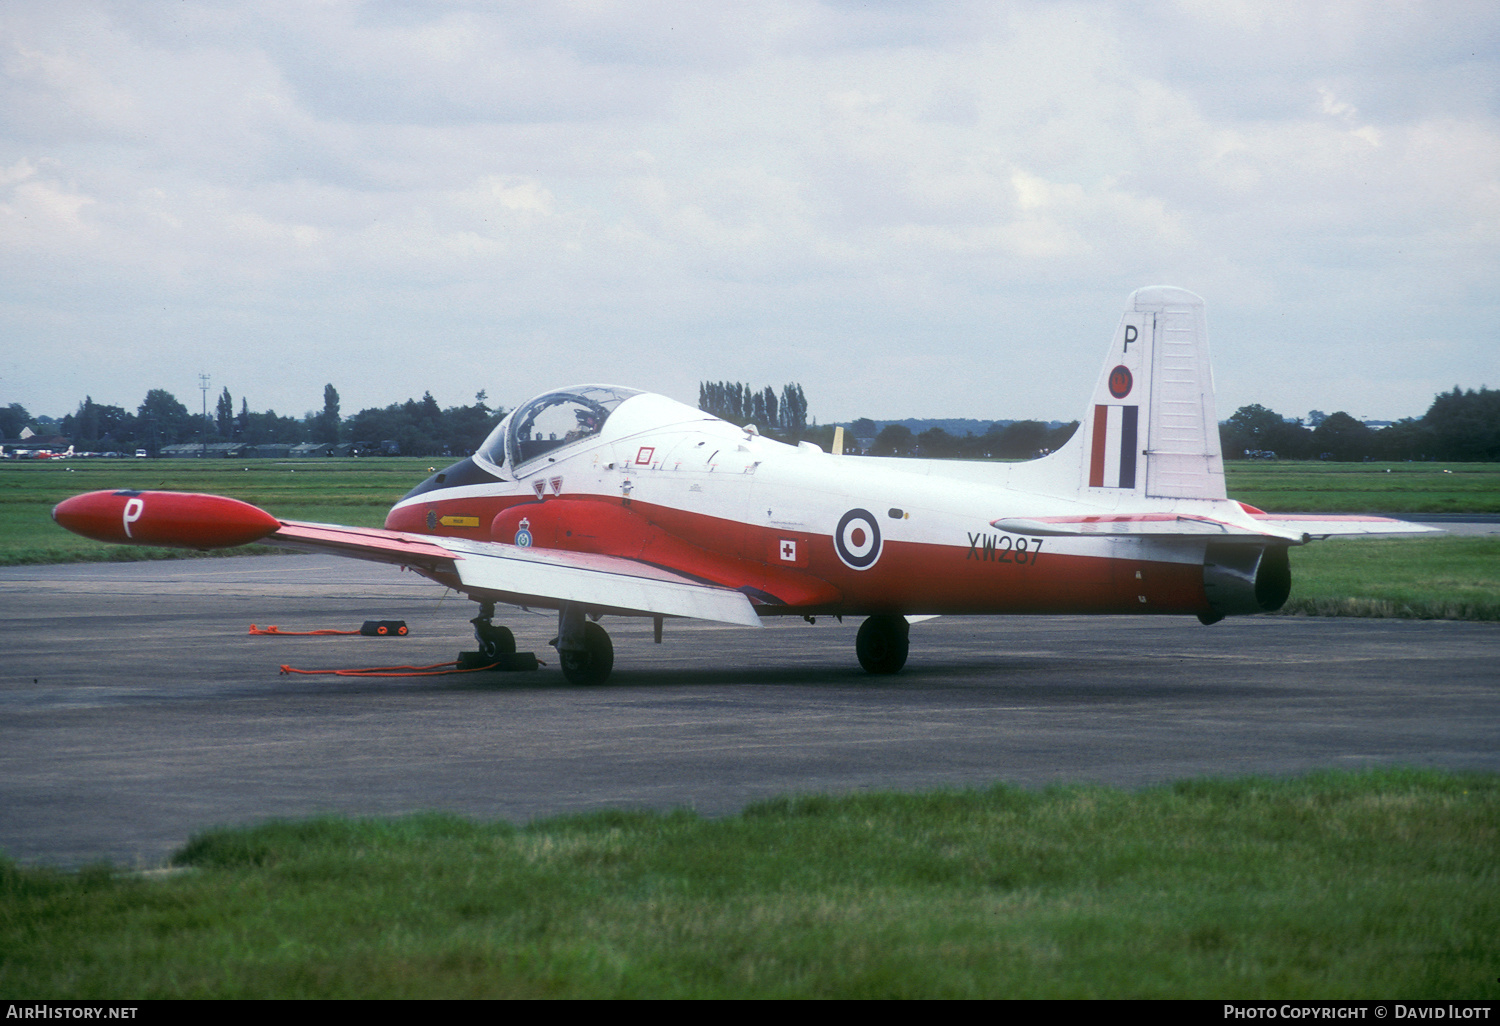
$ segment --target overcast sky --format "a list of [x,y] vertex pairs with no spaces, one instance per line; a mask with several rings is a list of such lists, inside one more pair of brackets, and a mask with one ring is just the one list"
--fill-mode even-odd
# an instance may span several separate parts
[[61,417],[84,397],[134,410],[150,387],[165,387],[197,411],[200,372],[254,408],[301,416],[335,384],[345,415],[430,392],[445,406],[471,403],[479,390],[506,407],[560,384],[603,380],[696,401],[700,379],[802,384],[818,420],[912,417],[1073,419],[1081,414],[1127,293],[1149,283],[1183,286],[1206,298],[1221,418],[1252,402],[1298,417],[1313,408],[1384,419],[1421,415],[1439,390],[1500,384],[1500,10],[1494,2],[803,2],[421,2],[5,0],[0,18],[0,401]]

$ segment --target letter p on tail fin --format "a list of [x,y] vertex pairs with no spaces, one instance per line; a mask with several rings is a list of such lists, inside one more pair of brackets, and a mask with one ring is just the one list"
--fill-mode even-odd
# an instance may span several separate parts
[[1173,287],[1158,286],[1138,290],[1130,296],[1094,394],[1076,437],[1083,447],[1081,494],[1103,498],[1124,493],[1149,497],[1219,499],[1226,498],[1203,301],[1193,293]]

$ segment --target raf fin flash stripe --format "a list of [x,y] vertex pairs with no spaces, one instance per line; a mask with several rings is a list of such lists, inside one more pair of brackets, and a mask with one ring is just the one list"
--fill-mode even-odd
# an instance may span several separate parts
[[1095,405],[1089,475],[1089,486],[1134,489],[1136,480],[1138,406]]

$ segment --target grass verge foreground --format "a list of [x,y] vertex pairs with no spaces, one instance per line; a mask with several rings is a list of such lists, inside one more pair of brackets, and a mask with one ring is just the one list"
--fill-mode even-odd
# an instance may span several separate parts
[[1090,786],[778,799],[714,821],[686,813],[609,813],[512,826],[431,814],[388,821],[324,819],[204,833],[174,859],[189,870],[152,878],[95,868],[72,874],[0,864],[0,993],[29,999],[191,997],[875,997],[1496,998],[1500,959],[1500,775],[1387,769],[1283,779],[1194,780],[1137,792]]
[[1500,620],[1500,536],[1441,536],[1417,538],[1367,539],[1333,539],[1311,543],[1291,550],[1292,590],[1281,615],[1388,617],[1493,621]]

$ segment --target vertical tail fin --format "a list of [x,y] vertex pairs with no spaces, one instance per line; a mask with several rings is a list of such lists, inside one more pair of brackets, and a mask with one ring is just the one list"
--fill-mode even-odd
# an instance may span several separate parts
[[1137,290],[1129,298],[1091,402],[1074,442],[1082,445],[1081,494],[1103,499],[1116,496],[1221,499],[1226,498],[1203,301],[1190,291],[1160,286]]

